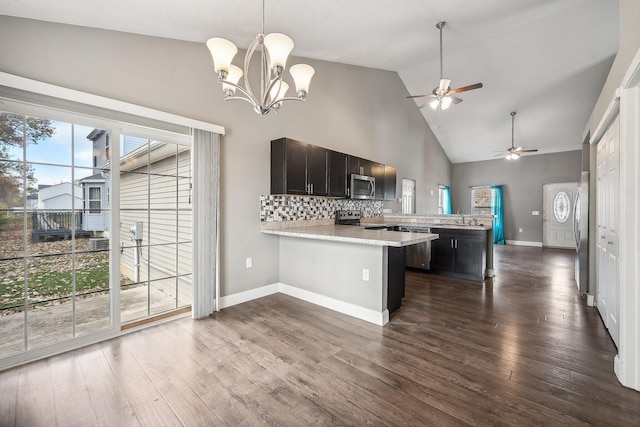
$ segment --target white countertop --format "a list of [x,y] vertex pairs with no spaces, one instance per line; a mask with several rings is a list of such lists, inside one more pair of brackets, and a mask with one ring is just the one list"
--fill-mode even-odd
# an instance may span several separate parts
[[291,237],[341,242],[351,243],[375,246],[391,246],[398,247],[407,246],[423,242],[437,239],[439,235],[430,233],[423,233],[401,232],[382,230],[366,230],[364,226],[334,225],[321,225],[315,226],[290,227],[275,229],[261,229],[262,233]]
[[458,214],[436,215],[404,214],[384,214],[382,222],[379,218],[369,218],[363,219],[363,225],[371,225],[368,223],[373,223],[385,225],[397,225],[418,226],[434,228],[459,229],[470,230],[489,230],[493,228],[493,215],[466,215]]

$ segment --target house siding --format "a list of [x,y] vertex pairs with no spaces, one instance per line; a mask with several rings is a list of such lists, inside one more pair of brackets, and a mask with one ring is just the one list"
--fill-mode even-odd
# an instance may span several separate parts
[[[172,275],[190,274],[192,263],[192,221],[190,193],[190,150],[177,154],[177,167],[175,155],[152,163],[150,168],[144,167],[122,173],[120,183],[120,196],[121,220],[120,237],[125,245],[121,258],[122,273],[134,280],[134,243],[130,229],[137,222],[143,222],[143,258],[151,263],[150,279],[154,280]],[[140,281],[148,280],[147,265],[143,263],[140,270]]]

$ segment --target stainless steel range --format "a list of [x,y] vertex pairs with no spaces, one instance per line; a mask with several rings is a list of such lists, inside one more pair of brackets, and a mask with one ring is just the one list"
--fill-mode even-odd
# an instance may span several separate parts
[[357,225],[357,226],[361,225],[361,210],[336,210],[335,217],[335,224],[338,225]]

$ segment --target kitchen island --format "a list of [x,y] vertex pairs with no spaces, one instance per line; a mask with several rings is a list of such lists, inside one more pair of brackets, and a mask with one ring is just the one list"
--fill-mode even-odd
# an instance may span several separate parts
[[494,276],[493,261],[493,215],[436,214],[430,215],[402,214],[386,214],[381,218],[370,218],[366,220],[365,226],[401,227],[405,229],[428,229],[441,237],[431,245],[428,270],[433,273],[480,282]]
[[386,324],[389,320],[389,314],[399,307],[404,291],[404,247],[438,238],[437,234],[369,230],[362,226],[333,225],[329,224],[299,226],[289,223],[267,223],[262,226],[262,233],[279,236],[279,262],[280,288],[285,287],[289,295],[380,325]]

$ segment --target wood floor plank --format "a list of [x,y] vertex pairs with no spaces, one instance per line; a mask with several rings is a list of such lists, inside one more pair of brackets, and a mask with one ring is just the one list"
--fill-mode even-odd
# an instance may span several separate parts
[[[93,403],[90,397],[88,387],[77,359],[78,352],[72,352],[63,354],[56,358],[55,365],[51,365],[51,377],[55,407],[54,415],[59,426],[76,426],[80,427],[90,425],[98,425],[98,421]],[[78,408],[84,409],[78,412]]]
[[137,358],[127,348],[125,342],[131,336],[126,336],[105,342],[100,345],[107,361],[126,397],[134,409],[136,418],[145,426],[172,426],[181,425],[180,421],[151,380],[144,372]]
[[[56,413],[56,407],[54,402],[53,385],[49,360],[42,360],[20,367],[16,368],[19,377],[18,382],[18,391],[15,418],[15,426],[57,426]],[[3,378],[5,373],[2,373]]]
[[76,351],[77,360],[85,380],[90,398],[97,417],[98,425],[107,427],[115,425],[125,427],[133,427],[141,425],[133,408],[115,374],[108,363],[100,346],[94,345]]
[[495,249],[496,277],[481,284],[408,270],[406,277],[406,294],[401,308],[391,316],[391,322],[382,328],[278,293],[232,307],[199,321],[183,318],[150,327],[100,344],[0,373],[0,425],[32,426],[79,425],[78,419],[89,425],[215,425],[228,426],[375,425],[386,426],[409,425],[464,426],[471,425],[628,426],[640,424],[640,393],[620,386],[612,370],[616,350],[595,308],[586,306],[573,281],[573,251],[506,246]]
[[16,407],[17,403],[19,371],[17,370],[11,370],[5,375],[0,376],[0,426],[12,426],[16,424]]

